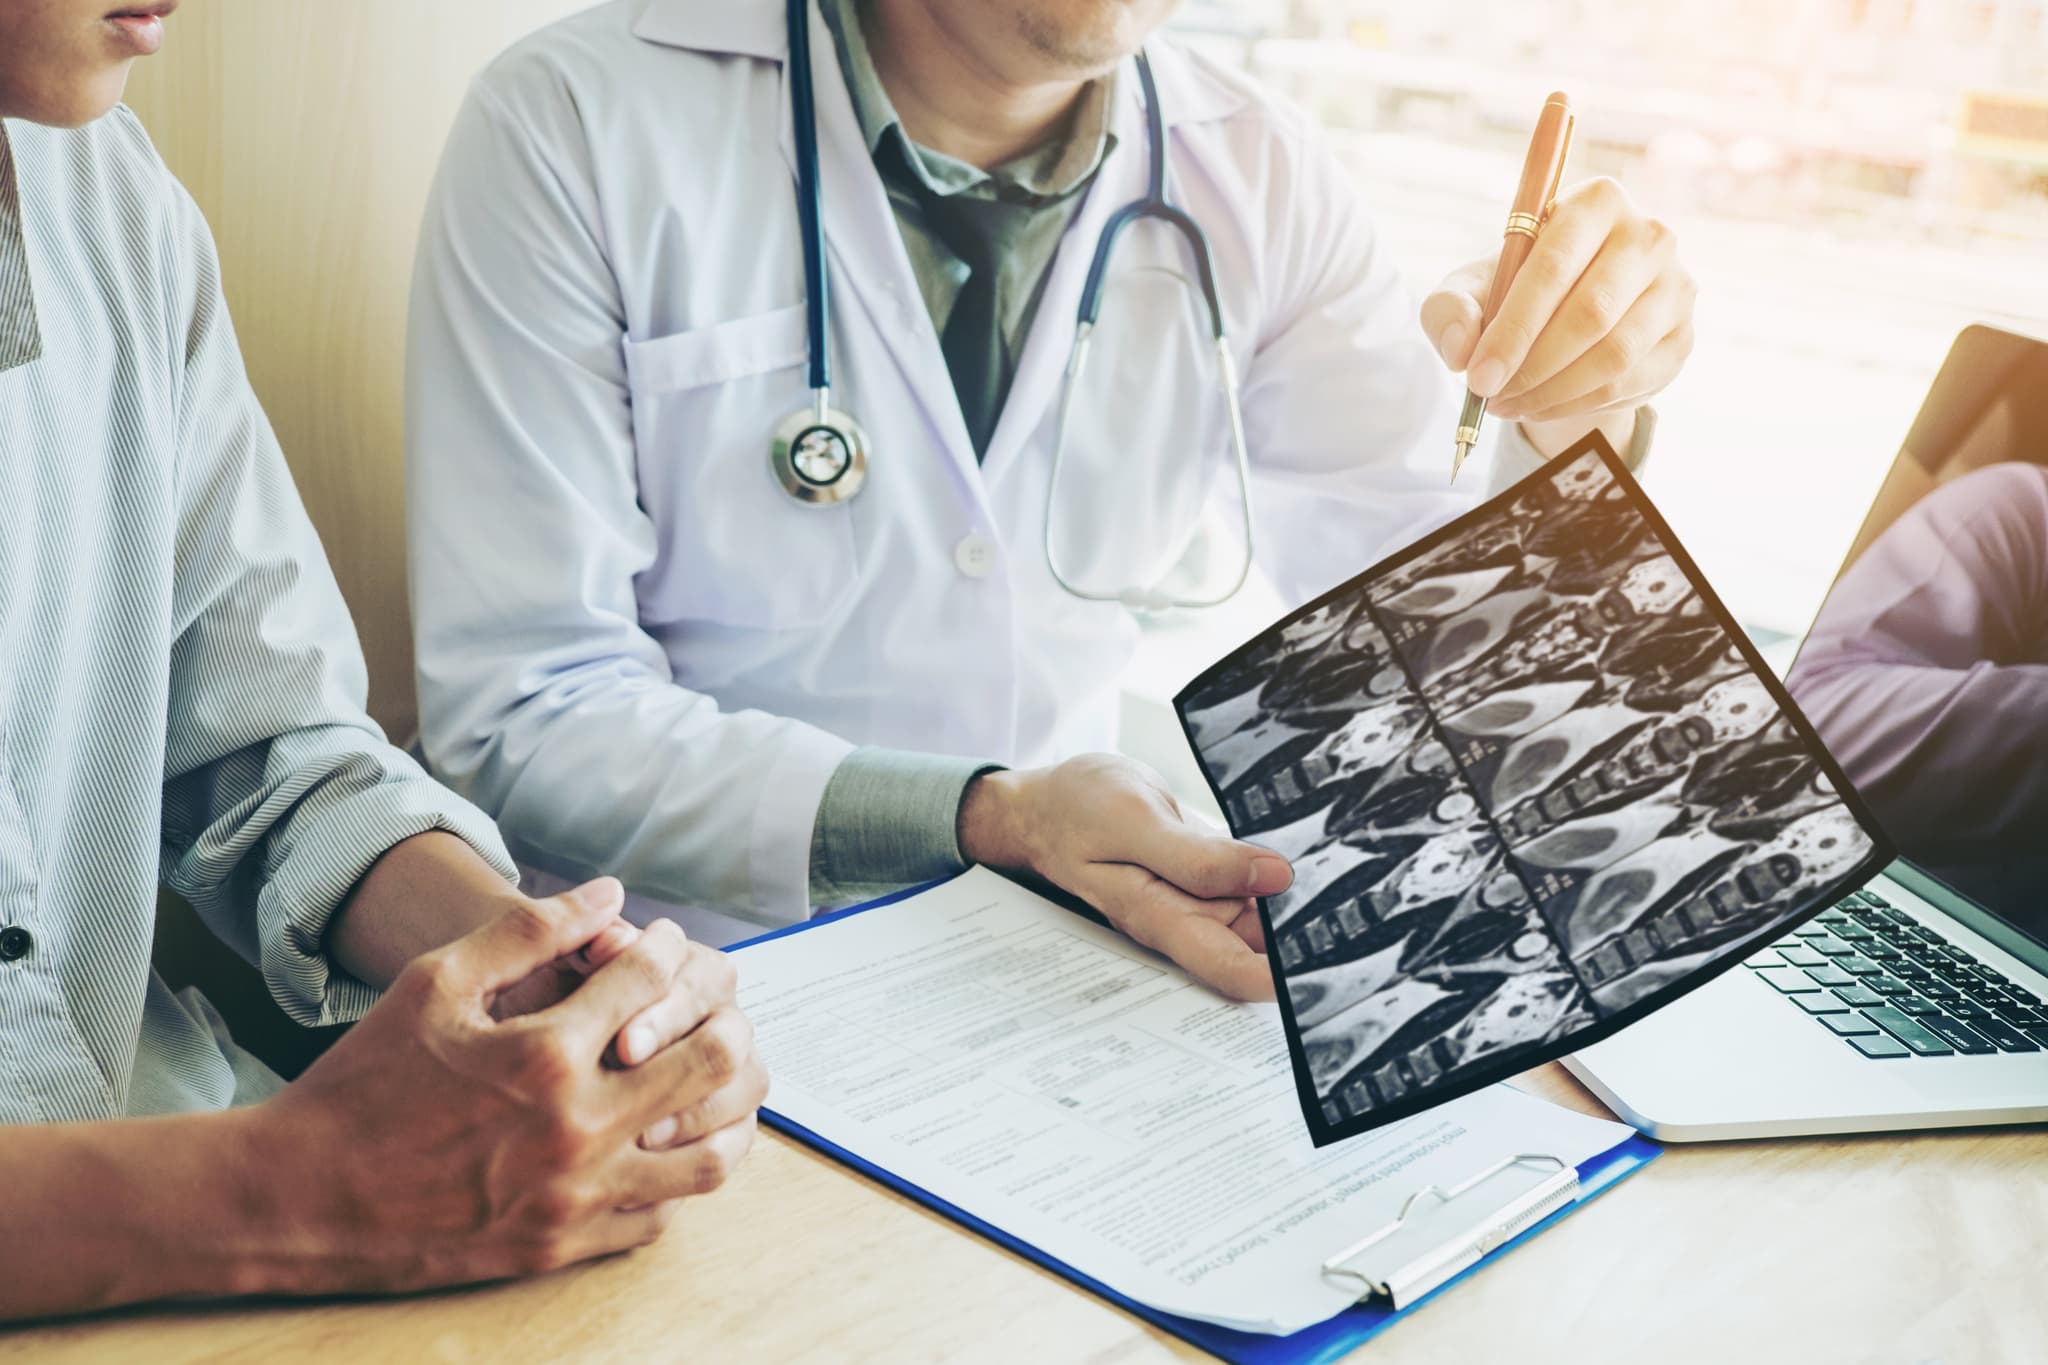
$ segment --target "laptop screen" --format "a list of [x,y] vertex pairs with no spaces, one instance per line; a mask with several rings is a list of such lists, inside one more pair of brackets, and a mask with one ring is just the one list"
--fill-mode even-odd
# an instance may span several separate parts
[[2048,343],[1976,326],[1957,338],[1787,676],[1790,690],[1906,858],[1955,887],[2036,941],[2048,943]]

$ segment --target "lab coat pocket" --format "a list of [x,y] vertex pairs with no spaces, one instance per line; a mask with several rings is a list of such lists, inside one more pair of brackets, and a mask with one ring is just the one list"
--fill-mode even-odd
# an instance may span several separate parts
[[626,353],[642,502],[658,528],[658,561],[640,582],[642,616],[651,623],[700,621],[735,627],[780,630],[815,626],[830,618],[851,597],[858,576],[852,504],[805,506],[788,495],[771,471],[770,450],[774,428],[809,399],[803,372],[806,354],[804,311],[800,305],[642,341],[627,341]]

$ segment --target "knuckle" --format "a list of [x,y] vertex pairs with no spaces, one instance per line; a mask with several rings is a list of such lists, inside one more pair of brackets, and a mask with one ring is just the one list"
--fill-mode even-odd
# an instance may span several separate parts
[[1504,360],[1508,366],[1511,377],[1534,344],[1537,336],[1536,328],[1517,317],[1502,315],[1493,323],[1493,342],[1490,349],[1495,356]]
[[1233,850],[1219,849],[1204,855],[1198,867],[1204,896],[1220,896],[1241,894],[1247,882],[1247,863],[1243,856]]
[[739,1065],[739,1058],[733,1043],[721,1028],[708,1024],[695,1035],[694,1050],[698,1071],[702,1079],[713,1086],[722,1086],[736,1076]]
[[1640,231],[1643,239],[1653,250],[1661,253],[1674,249],[1676,241],[1676,231],[1664,220],[1653,215],[1643,219]]
[[1539,251],[1530,257],[1525,267],[1525,272],[1533,275],[1535,282],[1549,291],[1570,284],[1575,275],[1570,262],[1564,253],[1558,250]]
[[525,941],[539,943],[552,941],[558,912],[553,902],[526,898],[515,902],[502,913],[501,922],[513,933]]
[[1606,346],[1611,364],[1624,372],[1636,364],[1647,349],[1647,342],[1640,329],[1629,327],[1618,327],[1608,334]]
[[738,984],[738,973],[736,964],[730,955],[716,950],[704,949],[711,963],[711,985],[717,999],[729,1001],[736,995]]
[[732,1173],[733,1161],[722,1148],[707,1143],[703,1150],[694,1156],[690,1176],[690,1186],[696,1194],[709,1194],[724,1185]]
[[537,1027],[524,1031],[518,1047],[517,1067],[521,1077],[534,1092],[544,1097],[556,1097],[572,1089],[578,1077],[579,1068],[566,1043],[557,1033]]
[[1587,180],[1585,187],[1585,193],[1589,200],[1607,206],[1615,205],[1626,201],[1626,193],[1619,181],[1614,177],[1607,175],[1599,175]]
[[569,1237],[551,1232],[535,1238],[524,1249],[518,1259],[520,1272],[527,1276],[545,1275],[566,1268],[576,1260]]
[[659,919],[652,922],[627,953],[635,971],[652,980],[668,980],[688,955],[691,946],[680,928],[671,920]]
[[1593,329],[1604,333],[1624,314],[1624,301],[1613,286],[1602,284],[1587,288],[1581,307],[1583,321]]
[[538,1241],[546,1242],[579,1225],[585,1215],[587,1203],[580,1190],[564,1181],[543,1186],[534,1196],[532,1203],[532,1220]]
[[419,1002],[449,999],[459,994],[460,959],[451,945],[424,954],[414,960],[401,971],[392,988],[392,994],[411,998]]

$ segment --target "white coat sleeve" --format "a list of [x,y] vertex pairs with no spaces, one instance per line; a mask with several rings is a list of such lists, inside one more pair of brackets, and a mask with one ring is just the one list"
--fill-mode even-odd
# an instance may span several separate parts
[[1279,159],[1279,180],[1267,194],[1266,308],[1241,395],[1253,469],[1259,564],[1292,605],[1309,599],[1477,503],[1485,482],[1472,471],[1454,488],[1450,482],[1451,444],[1461,395],[1421,329],[1417,305],[1352,180],[1320,135],[1304,119],[1282,132],[1286,154]]
[[427,210],[414,283],[407,385],[409,544],[423,746],[433,771],[496,817],[516,855],[561,875],[616,874],[638,893],[774,922],[807,915],[812,827],[825,785],[851,745],[814,727],[754,711],[723,712],[711,698],[678,685],[662,647],[640,627],[634,579],[654,562],[657,530],[639,501],[623,346],[626,328],[583,130],[572,100],[553,91],[511,112],[478,86],[457,118]]

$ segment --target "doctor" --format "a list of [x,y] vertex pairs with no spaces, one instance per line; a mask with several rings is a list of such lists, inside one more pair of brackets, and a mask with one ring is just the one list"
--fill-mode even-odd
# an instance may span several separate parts
[[[1456,274],[1416,312],[1348,177],[1303,114],[1154,34],[1173,0],[612,0],[527,39],[480,76],[452,133],[425,223],[413,305],[408,420],[411,559],[425,751],[436,772],[493,813],[526,862],[568,880],[602,867],[711,942],[976,861],[1037,875],[1095,903],[1118,926],[1232,995],[1272,994],[1251,899],[1289,884],[1284,860],[1185,822],[1155,777],[1115,757],[1118,684],[1139,632],[1126,601],[1209,600],[1230,590],[1249,552],[1293,600],[1304,600],[1457,511],[1478,489],[1446,490],[1458,371],[1493,402],[1503,479],[1595,427],[1634,458],[1647,446],[1647,408],[1690,351],[1693,289],[1665,230],[1607,180],[1566,189],[1500,319],[1478,335],[1489,260]],[[1087,280],[1113,214],[1150,194],[1186,219],[1153,213],[1115,239],[1096,289]],[[1101,301],[1085,367],[1073,376],[1078,318],[1089,295]]]

